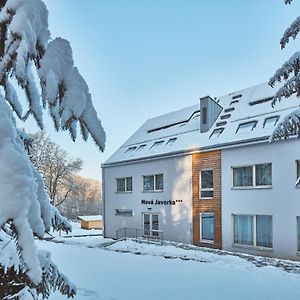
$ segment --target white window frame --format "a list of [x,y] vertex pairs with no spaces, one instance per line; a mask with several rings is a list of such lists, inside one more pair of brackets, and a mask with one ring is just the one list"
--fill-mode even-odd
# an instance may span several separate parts
[[[133,180],[132,176],[128,176],[126,177],[119,177],[115,178],[116,182],[115,180],[116,184],[116,193],[120,194],[123,193],[132,193],[133,191]],[[125,191],[118,191],[118,186],[117,181],[122,179],[125,179]],[[127,190],[127,178],[131,178],[131,182],[132,182],[131,186],[132,188],[131,190]]]
[[[231,167],[231,178],[232,182],[231,185],[233,190],[236,189],[268,189],[272,188],[273,181],[273,177],[272,175],[273,171],[272,164],[271,162],[268,162],[264,163],[260,163],[244,165],[234,166]],[[245,167],[252,167],[252,171],[253,185],[249,186],[234,186],[233,171],[235,169],[242,168]],[[271,164],[271,178],[272,184],[270,185],[257,185],[256,182],[256,166],[259,165],[263,165],[265,164]]]
[[269,126],[271,127],[275,127],[279,120],[280,116],[276,115],[274,116],[272,116],[265,118],[263,125],[263,127],[264,129],[267,124],[268,124],[267,122],[272,119],[273,119],[275,120],[273,126]]
[[[237,128],[235,133],[238,134],[236,133],[244,134],[242,133],[247,133],[252,131],[256,128],[258,121],[256,120],[252,120],[254,121],[243,122],[245,123],[240,123]],[[244,125],[248,125],[248,124],[251,125],[252,124],[251,130],[250,128],[250,125],[249,127],[250,130],[248,131],[244,132],[239,132],[241,128],[242,130],[244,129],[248,129],[248,127],[244,127]]]
[[[157,174],[142,175],[142,192],[146,193],[159,192],[163,192],[164,190],[164,174],[162,173],[155,173]],[[144,187],[144,179],[145,177],[149,177],[152,176],[154,177],[153,183],[154,182],[153,190],[145,190]],[[156,176],[158,175],[162,175],[163,177],[163,189],[156,189]]]
[[213,224],[214,228],[214,236],[213,240],[210,240],[202,239],[202,219],[203,215],[208,214],[213,214],[214,219],[215,221],[215,216],[214,212],[203,212],[199,214],[199,218],[200,224],[199,223],[200,231],[200,241],[201,243],[214,244],[215,242],[215,224]]
[[[213,199],[214,197],[214,170],[211,168],[207,169],[201,169],[199,172],[199,199]],[[212,171],[213,173],[213,187],[211,188],[202,188],[202,183],[201,185],[202,179],[202,171]],[[213,196],[211,197],[201,197],[201,191],[211,191],[213,192]]]
[[[273,251],[274,242],[273,227],[273,215],[261,214],[262,215],[256,214],[232,214],[232,246],[234,247],[247,248],[259,250],[264,251]],[[233,223],[235,222],[234,217],[236,216],[251,216],[253,219],[253,245],[248,245],[235,243],[234,240],[234,233],[235,235],[234,228],[235,224]],[[257,228],[257,224],[256,220],[257,216],[271,216],[272,218],[272,247],[269,247],[257,246],[257,234],[256,230]]]

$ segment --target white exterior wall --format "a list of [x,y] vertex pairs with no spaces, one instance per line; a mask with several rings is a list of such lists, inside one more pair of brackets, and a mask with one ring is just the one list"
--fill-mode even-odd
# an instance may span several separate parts
[[[179,241],[177,242],[191,243],[192,235],[192,155],[180,156],[182,157],[164,158],[150,161],[127,164],[119,166],[105,167],[103,173],[103,178],[105,187],[104,191],[105,237],[116,238],[116,231],[121,228],[127,227],[143,229],[142,213],[159,213],[159,229],[163,231],[164,240]],[[159,174],[163,172],[164,184],[164,188],[163,192],[142,192],[143,187],[142,176],[147,175]],[[133,191],[129,193],[116,193],[116,178],[132,176]],[[141,199],[148,200],[184,200],[174,205],[145,205],[141,204]],[[134,216],[121,216],[115,215],[115,209],[132,209]]]
[[[300,215],[300,189],[295,187],[296,177],[296,160],[300,159],[300,140],[289,141],[277,142],[270,144],[263,144],[222,150],[222,229],[223,249],[233,251],[242,251],[255,254],[276,256],[280,257],[296,259],[300,258],[297,254],[297,236],[296,217]],[[269,252],[265,252],[261,250],[248,248],[244,249],[233,245],[233,214],[242,214],[273,215],[273,250]],[[232,167],[261,163],[272,163],[272,189],[253,189],[237,190],[232,189]]]

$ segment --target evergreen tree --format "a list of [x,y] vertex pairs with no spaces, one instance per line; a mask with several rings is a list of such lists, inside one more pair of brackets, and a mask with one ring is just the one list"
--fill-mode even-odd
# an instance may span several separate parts
[[[282,65],[282,67],[277,70],[274,75],[269,81],[269,85],[273,87],[279,82],[285,82],[282,86],[276,93],[274,97],[272,102],[272,106],[275,106],[277,102],[279,102],[285,98],[288,98],[295,93],[298,98],[300,95],[300,52],[296,52],[289,60]],[[300,138],[300,109],[298,108],[291,113],[286,116],[276,127],[273,133],[270,138],[271,141],[277,139],[286,139],[292,135],[298,135]],[[300,31],[300,17],[297,17],[295,21],[287,28],[283,35],[280,42],[281,49],[285,48],[291,39],[295,39]],[[285,4],[291,4],[293,0],[284,0]]]
[[[75,295],[76,289],[63,274],[59,272],[52,260],[49,252],[37,250],[34,240],[35,236],[42,239],[45,233],[52,227],[58,230],[71,231],[70,225],[50,203],[45,187],[43,178],[29,159],[24,146],[28,146],[30,139],[21,131],[16,128],[15,117],[25,121],[31,114],[41,129],[43,129],[43,109],[47,109],[52,117],[56,130],[68,130],[74,142],[76,138],[78,122],[84,140],[91,136],[100,150],[104,151],[105,139],[105,134],[92,103],[90,94],[86,83],[74,65],[71,48],[69,42],[61,38],[50,40],[50,33],[48,29],[48,11],[42,0],[0,0],[0,87],[0,173],[0,299],[20,299],[25,300],[47,298],[54,289],[71,298]],[[27,108],[24,112],[16,90],[17,86],[23,91],[28,103]],[[34,79],[39,78],[40,90]]]

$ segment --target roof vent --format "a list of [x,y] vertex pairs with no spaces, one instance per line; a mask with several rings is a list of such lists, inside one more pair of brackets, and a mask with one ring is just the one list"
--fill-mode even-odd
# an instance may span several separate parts
[[201,114],[200,119],[200,131],[201,133],[206,132],[210,129],[218,117],[222,110],[222,107],[215,101],[209,96],[205,96],[207,97],[200,98],[200,110]]

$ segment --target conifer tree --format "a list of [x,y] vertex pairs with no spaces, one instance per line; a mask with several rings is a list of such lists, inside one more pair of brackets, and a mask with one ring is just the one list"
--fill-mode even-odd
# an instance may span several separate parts
[[[294,94],[298,97],[300,96],[300,52],[296,52],[293,56],[278,69],[269,81],[269,85],[273,87],[279,82],[283,82],[283,86],[279,88],[274,97],[272,102],[272,106],[275,106],[277,102],[281,102],[284,98],[288,98]],[[300,108],[297,108],[292,112],[285,117],[281,122],[279,122],[270,138],[270,141],[278,139],[286,139],[292,135],[298,135],[300,138]],[[281,50],[285,48],[291,39],[295,40],[298,35],[300,31],[300,17],[297,17],[295,21],[287,28],[282,37],[280,42]],[[292,0],[284,0],[285,4],[292,4]]]
[[[38,250],[35,245],[35,237],[43,239],[44,235],[51,227],[58,230],[71,231],[70,225],[49,202],[43,178],[29,159],[25,149],[31,141],[23,132],[17,129],[15,118],[25,121],[31,115],[42,130],[43,128],[43,110],[48,110],[52,118],[56,130],[68,130],[73,141],[77,138],[77,125],[84,140],[90,135],[100,150],[104,151],[105,139],[105,134],[93,105],[87,84],[75,66],[73,61],[72,50],[68,41],[61,38],[50,39],[50,33],[48,27],[48,11],[42,0],[0,0],[0,158],[0,295],[0,299],[20,299],[25,300],[47,298],[54,289],[69,297],[73,297],[77,290],[58,269],[52,260],[49,252]],[[18,98],[17,88],[24,92],[27,104],[25,110]],[[34,80],[38,77],[39,83]]]

